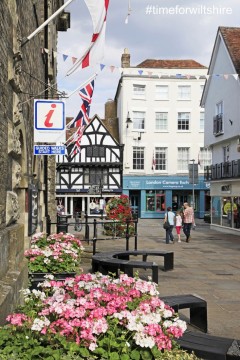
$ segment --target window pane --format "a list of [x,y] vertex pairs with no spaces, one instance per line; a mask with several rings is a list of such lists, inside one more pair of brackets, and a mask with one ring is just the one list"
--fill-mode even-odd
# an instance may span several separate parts
[[158,211],[156,212],[164,211],[165,207],[165,192],[162,190],[147,190],[146,193],[146,211]]
[[204,171],[204,167],[206,166],[210,166],[212,163],[212,151],[208,148],[201,147],[200,150],[198,158],[198,162],[201,171]]
[[223,113],[223,102],[222,101],[216,104],[216,115],[222,115]]
[[138,112],[134,111],[133,114],[133,129],[138,130],[143,130],[145,127],[145,112]]
[[155,99],[158,100],[168,100],[169,96],[169,92],[168,85],[158,85],[156,86],[156,90]]
[[161,147],[157,147],[155,150],[155,159],[156,163],[155,168],[157,170],[167,170],[167,148]]
[[178,113],[178,130],[189,130],[190,126],[189,127],[190,123],[190,113]]
[[200,130],[203,131],[204,131],[204,127],[205,113],[204,112],[200,112]]
[[143,170],[144,168],[144,148],[142,147],[133,147],[133,169],[138,170]]
[[156,112],[155,115],[156,123],[155,121],[156,129],[157,130],[167,130],[168,126],[167,127],[168,123],[168,113],[166,112]]
[[145,98],[145,85],[138,85],[134,84],[133,87],[133,93],[134,97],[143,98]]
[[185,85],[187,86],[183,85],[179,85],[181,86],[178,86],[178,99],[183,100],[190,100],[191,98],[191,86]]
[[184,148],[178,148],[178,171],[188,171],[189,157],[189,148],[182,147]]

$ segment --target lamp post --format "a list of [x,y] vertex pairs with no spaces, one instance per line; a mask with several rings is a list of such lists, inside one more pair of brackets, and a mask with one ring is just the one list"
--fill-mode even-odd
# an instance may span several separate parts
[[125,168],[129,168],[128,157],[128,144],[127,140],[128,136],[128,129],[130,124],[132,124],[132,121],[130,117],[129,111],[128,110],[126,121],[126,139],[125,144],[126,148],[125,153]]
[[127,123],[126,128],[128,128],[129,126],[132,122],[132,120],[131,120],[129,112],[127,114],[126,125]]
[[194,188],[195,176],[194,171],[195,159],[193,159],[189,161],[193,162],[192,163],[192,205],[194,211],[195,208],[195,197]]

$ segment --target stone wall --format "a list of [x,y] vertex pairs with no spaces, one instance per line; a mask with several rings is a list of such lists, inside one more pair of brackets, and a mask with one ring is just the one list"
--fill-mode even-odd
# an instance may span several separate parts
[[[45,160],[40,156],[33,156],[33,122],[34,98],[44,98],[48,96],[45,85],[49,82],[56,83],[56,62],[50,61],[53,54],[52,50],[56,51],[56,26],[51,25],[51,39],[48,31],[42,31],[22,47],[21,40],[29,35],[44,21],[45,7],[54,11],[63,4],[63,0],[52,0],[36,2],[29,0],[0,0],[0,7],[0,98],[0,232],[0,324],[4,323],[6,317],[21,301],[19,290],[27,285],[27,267],[24,258],[24,249],[28,248],[31,232],[46,230],[46,216],[48,212],[51,218],[56,213],[55,200],[55,159]],[[30,211],[31,195],[30,189],[35,188],[37,192],[36,222],[36,227],[31,226],[32,211]],[[50,55],[41,50],[48,47]],[[52,76],[47,76],[50,71]],[[53,47],[49,49],[49,43]]]

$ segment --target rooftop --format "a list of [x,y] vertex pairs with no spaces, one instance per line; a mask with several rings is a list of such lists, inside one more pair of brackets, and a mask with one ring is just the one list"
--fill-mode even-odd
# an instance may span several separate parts
[[239,74],[240,72],[240,28],[234,27],[219,27],[219,30],[224,40],[225,44],[227,48],[232,61],[237,73]]
[[141,63],[136,66],[136,67],[147,68],[162,68],[171,69],[169,68],[176,69],[205,69],[207,68],[194,60],[189,59],[185,60],[182,59],[178,60],[166,60],[146,59]]

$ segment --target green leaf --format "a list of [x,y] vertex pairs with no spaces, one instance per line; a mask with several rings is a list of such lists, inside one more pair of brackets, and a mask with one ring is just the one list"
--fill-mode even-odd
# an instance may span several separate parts
[[87,348],[82,348],[82,346],[79,350],[80,355],[84,357],[88,357],[90,353],[89,352]]
[[153,358],[151,352],[148,350],[141,350],[140,353],[143,360],[152,360]]
[[139,351],[135,349],[136,350],[131,351],[130,358],[134,360],[140,360],[140,355]]
[[130,359],[129,355],[125,354],[124,354],[120,356],[120,360],[130,360]]
[[162,353],[155,345],[151,350],[152,354],[153,354],[153,358],[156,359],[156,358],[160,358]]
[[118,353],[116,352],[112,352],[110,355],[109,360],[119,360],[120,358]]

